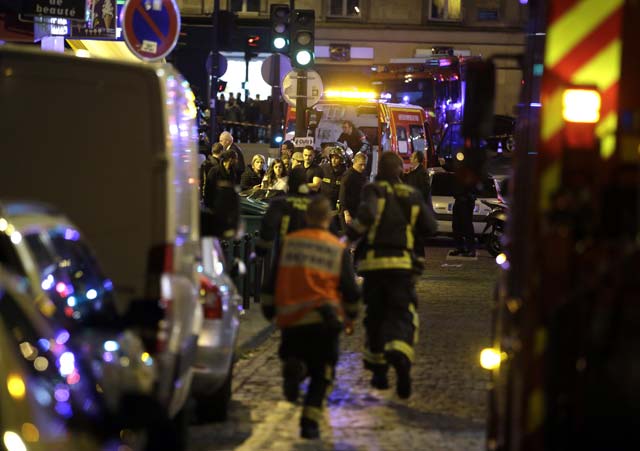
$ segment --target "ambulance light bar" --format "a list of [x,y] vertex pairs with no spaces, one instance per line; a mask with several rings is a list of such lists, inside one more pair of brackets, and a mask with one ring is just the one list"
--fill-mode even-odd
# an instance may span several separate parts
[[564,90],[562,99],[563,109],[563,118],[566,122],[575,123],[597,123],[600,117],[601,97],[597,90],[581,88],[581,89],[572,88]]
[[332,99],[353,100],[373,100],[377,98],[377,94],[373,91],[346,90],[335,90],[331,89],[324,92],[324,97],[328,99]]

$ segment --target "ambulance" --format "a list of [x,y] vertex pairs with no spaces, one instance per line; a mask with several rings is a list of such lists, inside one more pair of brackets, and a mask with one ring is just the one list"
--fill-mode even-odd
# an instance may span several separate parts
[[[411,155],[417,151],[423,151],[428,160],[435,158],[433,140],[425,123],[427,119],[424,109],[419,106],[407,104],[388,103],[383,99],[379,99],[374,91],[347,91],[330,89],[325,92],[321,100],[307,111],[305,118],[306,128],[305,132],[308,142],[312,142],[316,150],[321,150],[328,145],[336,143],[342,132],[342,122],[350,121],[365,134],[372,149],[373,158],[372,175],[375,175],[378,158],[383,151],[393,151],[403,159],[405,170],[409,168]],[[295,132],[296,109],[289,106],[287,114],[287,129],[286,138],[293,140]]]

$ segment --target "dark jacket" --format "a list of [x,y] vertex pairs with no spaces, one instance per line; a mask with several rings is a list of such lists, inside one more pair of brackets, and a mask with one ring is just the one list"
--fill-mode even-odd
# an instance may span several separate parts
[[256,185],[261,185],[262,180],[264,176],[264,172],[262,169],[258,175],[251,167],[247,166],[246,170],[242,173],[241,178],[240,184],[241,190],[245,190],[253,188]]
[[246,166],[244,157],[241,149],[235,142],[231,144],[229,148],[235,151],[238,159],[237,164],[235,170],[235,175],[236,177],[235,184],[241,184],[241,175],[245,170]]
[[320,193],[327,197],[330,200],[332,208],[336,209],[339,197],[341,180],[345,170],[344,164],[334,168],[329,163],[322,166],[322,182],[320,188]]
[[[362,237],[356,257],[359,272],[366,272],[382,270],[411,271],[415,269],[416,257],[424,257],[424,240],[437,231],[437,224],[433,214],[426,205],[422,196],[414,188],[399,182],[377,181],[368,184],[363,188],[362,199],[356,218],[348,230],[351,238]],[[373,233],[369,233],[373,226]]]
[[423,165],[418,165],[416,168],[407,173],[403,175],[402,179],[403,183],[413,187],[421,194],[422,194],[424,199],[427,204],[431,204],[429,175],[428,175],[426,170]]
[[220,165],[219,158],[211,155],[204,160],[200,167],[200,188],[201,198],[204,198],[205,190],[206,188],[207,176],[210,170]]
[[262,219],[259,234],[259,238],[256,243],[256,253],[259,255],[266,255],[269,250],[279,248],[284,238],[287,234],[300,229],[306,227],[305,215],[311,198],[307,195],[292,193],[284,197],[278,197],[271,200],[268,208]]
[[360,129],[354,128],[352,134],[343,133],[338,137],[337,142],[343,143],[346,142],[348,147],[352,150],[354,154],[358,152],[362,152],[366,154],[370,157],[370,153],[371,147],[365,134]]
[[202,234],[206,236],[211,235],[223,238],[229,238],[233,236],[238,225],[239,219],[239,197],[235,190],[235,177],[233,168],[229,172],[221,164],[210,169],[206,177],[204,200],[204,207],[201,212]]
[[361,198],[362,189],[366,183],[366,176],[364,172],[360,173],[352,168],[349,168],[344,174],[341,181],[339,197],[340,209],[342,211],[348,211],[351,215],[355,217]]

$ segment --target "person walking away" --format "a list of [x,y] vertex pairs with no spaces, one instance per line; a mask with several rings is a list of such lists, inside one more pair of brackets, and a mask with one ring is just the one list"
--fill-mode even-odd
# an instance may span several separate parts
[[287,170],[284,162],[280,159],[274,159],[262,181],[262,187],[268,190],[281,191],[286,192],[288,189],[288,183]]
[[413,188],[400,182],[403,166],[401,158],[393,152],[384,152],[381,157],[375,182],[365,185],[357,215],[348,230],[350,239],[361,238],[356,251],[355,259],[358,273],[364,277],[363,296],[366,307],[364,323],[366,335],[364,367],[374,373],[370,382],[374,388],[385,389],[389,387],[387,374],[389,365],[394,367],[397,377],[396,393],[405,400],[411,393],[410,369],[415,357],[414,348],[418,328],[417,299],[415,288],[415,273],[420,272],[424,266],[414,259],[416,238],[424,238],[435,233],[438,224],[425,204],[422,195]]
[[234,170],[236,163],[236,153],[232,150],[225,150],[220,155],[220,165],[211,168],[206,177],[204,200],[204,206],[201,217],[202,225],[202,235],[211,235],[223,238],[232,238],[235,234],[239,219],[239,199],[235,189],[235,177]]
[[467,166],[460,165],[455,172],[454,195],[454,202],[452,210],[452,230],[456,248],[448,253],[449,256],[476,259],[476,252],[475,233],[473,225],[473,216],[476,198],[475,182],[476,178]]
[[353,153],[361,152],[367,155],[368,161],[365,173],[368,178],[371,172],[372,156],[372,148],[364,132],[356,127],[352,122],[347,120],[342,123],[342,132],[338,138],[337,141],[346,145],[353,151]]
[[242,173],[240,185],[242,191],[261,188],[262,181],[265,173],[264,167],[265,165],[265,158],[261,154],[257,154],[252,157],[251,165]]
[[312,193],[318,192],[321,186],[323,174],[322,170],[315,160],[316,158],[316,154],[315,149],[311,146],[305,146],[303,150],[304,167],[306,171],[307,182],[309,188]]
[[428,207],[432,208],[432,203],[430,191],[430,182],[429,175],[426,170],[424,165],[425,163],[425,157],[423,151],[416,151],[410,157],[411,168],[407,173],[403,174],[402,179],[403,183],[413,187],[422,195]]
[[346,226],[351,224],[353,219],[356,215],[361,198],[361,192],[363,187],[366,183],[366,177],[364,173],[367,162],[367,157],[365,153],[358,152],[354,157],[352,167],[346,171],[341,180],[339,196],[339,204],[340,208],[339,212],[343,227],[343,230],[346,230]]
[[218,143],[214,143],[211,148],[211,153],[203,162],[200,167],[200,189],[201,199],[205,199],[204,198],[207,180],[207,175],[211,169],[215,167],[219,167],[220,163],[220,156],[223,150],[222,144]]
[[232,149],[236,154],[236,166],[234,172],[236,177],[235,184],[241,184],[241,176],[245,169],[245,160],[241,149],[234,141],[233,135],[229,131],[225,131],[220,134],[219,141],[224,147],[225,150]]
[[281,330],[279,356],[283,363],[283,389],[286,400],[296,402],[299,395],[299,384],[308,376],[310,380],[304,399],[302,415],[300,421],[300,436],[309,439],[318,438],[324,400],[335,376],[335,368],[339,352],[339,335],[346,320],[351,321],[357,316],[359,291],[345,245],[327,230],[332,217],[330,202],[323,196],[316,196],[309,203],[306,215],[307,227],[287,235],[282,246],[271,283],[265,289],[262,305],[264,316],[270,320],[274,318],[277,325]]

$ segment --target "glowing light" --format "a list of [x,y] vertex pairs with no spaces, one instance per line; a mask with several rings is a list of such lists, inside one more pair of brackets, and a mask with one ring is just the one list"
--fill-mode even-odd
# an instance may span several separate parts
[[73,373],[68,376],[67,376],[66,380],[69,385],[73,385],[79,382],[81,378],[79,373],[76,371],[73,372]]
[[67,402],[70,396],[69,390],[65,387],[61,386],[59,386],[55,389],[54,394],[54,396],[56,400],[60,402]]
[[48,360],[44,357],[40,356],[34,360],[34,368],[38,371],[44,371],[48,368],[49,364]]
[[141,356],[141,360],[146,366],[150,366],[153,364],[153,360],[147,352],[143,352]]
[[54,284],[55,281],[52,275],[50,273],[41,283],[41,288],[46,291],[50,289]]
[[63,329],[56,335],[55,342],[61,345],[66,343],[69,339],[70,335],[68,331],[64,329]]
[[298,52],[295,57],[297,62],[299,65],[304,66],[308,65],[311,61],[312,57],[310,52],[305,50]]
[[113,354],[109,352],[105,352],[104,354],[103,352],[103,359],[104,361],[109,363],[113,361],[114,359],[114,358]]
[[34,425],[30,423],[24,423],[21,428],[22,436],[24,437],[25,441],[34,443],[39,441],[39,432],[38,428]]
[[55,409],[60,415],[66,418],[70,418],[73,414],[72,409],[70,404],[66,402],[60,402],[56,404]]
[[286,45],[287,44],[286,39],[285,39],[282,37],[278,37],[273,40],[273,47],[279,50],[283,49]]
[[22,239],[22,235],[18,231],[14,231],[11,235],[11,242],[14,244],[18,244],[20,243]]
[[87,299],[92,300],[96,298],[97,296],[97,291],[94,289],[89,289],[86,293],[86,295]]
[[67,289],[66,284],[63,282],[58,282],[56,285],[55,289],[60,295],[65,296]]
[[67,299],[67,305],[70,307],[74,307],[77,305],[77,301],[75,297],[73,296],[69,296]]
[[0,232],[4,232],[7,228],[8,227],[8,223],[6,219],[4,218],[0,218]]
[[78,57],[83,58],[90,58],[91,56],[90,52],[88,50],[84,49],[79,49],[75,51],[75,55]]
[[277,135],[274,140],[275,142],[279,144],[283,141],[283,137],[281,135]]
[[103,347],[105,351],[110,352],[114,352],[118,350],[119,350],[119,345],[116,341],[110,340],[104,342]]
[[358,6],[354,6],[354,10],[355,10],[357,14],[360,14],[360,8]]
[[45,388],[35,385],[32,391],[37,402],[41,405],[45,407],[49,406],[51,404],[52,400],[51,396]]
[[377,96],[375,92],[371,91],[347,90],[327,90],[324,94],[325,98],[353,99],[367,100],[368,99],[375,99]]
[[460,152],[459,151],[456,155],[456,160],[461,161],[463,161],[465,158],[464,153]]
[[29,360],[33,360],[38,354],[38,353],[37,349],[28,342],[22,342],[19,346],[21,352],[24,358]]
[[71,228],[67,228],[66,230],[65,228],[64,239],[66,240],[75,241],[79,240],[80,236],[80,234],[78,231]]
[[409,101],[409,96],[405,95],[402,99],[403,103],[408,103]]
[[596,90],[590,89],[568,89],[564,91],[562,100],[563,106],[563,119],[568,122],[579,123],[594,123],[598,122],[600,115],[601,99],[600,95]]
[[50,348],[50,342],[48,339],[42,338],[38,340],[38,344],[43,351],[48,351]]
[[6,431],[3,436],[4,445],[8,451],[26,451],[27,449],[25,445],[20,436],[16,433],[12,431]]
[[504,253],[500,253],[496,258],[495,260],[498,265],[501,265],[507,261],[507,258],[505,254]]
[[485,369],[489,370],[493,370],[499,368],[500,363],[503,359],[503,355],[500,351],[493,348],[486,348],[481,351],[480,356],[480,365]]
[[111,291],[113,287],[113,284],[111,280],[109,279],[105,279],[103,283],[104,290]]
[[10,373],[7,378],[7,388],[10,395],[15,399],[20,400],[24,398],[26,393],[26,387],[24,382],[20,375],[14,373]]
[[67,376],[71,374],[75,371],[75,357],[72,352],[67,351],[62,354],[59,359],[59,371],[62,376]]

